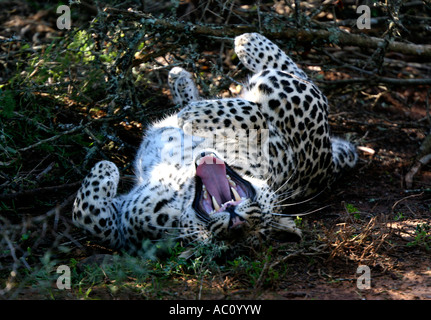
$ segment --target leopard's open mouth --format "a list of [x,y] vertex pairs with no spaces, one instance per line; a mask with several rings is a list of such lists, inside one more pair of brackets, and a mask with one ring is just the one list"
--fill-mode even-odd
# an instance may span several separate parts
[[197,162],[196,173],[196,189],[195,198],[193,203],[193,207],[203,221],[208,221],[209,216],[217,212],[226,211],[233,211],[227,209],[236,206],[245,200],[255,198],[255,191],[251,184],[242,178],[222,160],[212,154],[201,157]]

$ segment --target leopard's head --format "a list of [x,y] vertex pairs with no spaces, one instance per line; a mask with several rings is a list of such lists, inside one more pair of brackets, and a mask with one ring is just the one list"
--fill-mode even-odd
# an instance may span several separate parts
[[203,153],[195,159],[195,193],[192,205],[192,211],[205,229],[207,236],[215,240],[220,240],[233,247],[256,247],[268,239],[293,238],[301,238],[301,233],[292,220],[276,212],[277,194],[262,180],[247,176],[242,176],[224,161],[213,153]]

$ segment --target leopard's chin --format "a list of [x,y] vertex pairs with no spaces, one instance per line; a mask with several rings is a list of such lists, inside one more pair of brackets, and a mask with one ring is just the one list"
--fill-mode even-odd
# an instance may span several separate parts
[[196,186],[195,197],[192,205],[199,218],[205,222],[210,220],[211,215],[221,212],[227,212],[231,215],[230,227],[235,228],[242,224],[242,220],[239,216],[235,214],[235,207],[247,199],[254,200],[256,193],[251,183],[244,179],[223,161],[211,153],[210,155],[204,155],[197,160],[196,174],[195,178],[196,182]]

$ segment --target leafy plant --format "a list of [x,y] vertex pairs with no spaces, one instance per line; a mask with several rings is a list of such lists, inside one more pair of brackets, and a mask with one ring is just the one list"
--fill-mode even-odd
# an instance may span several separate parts
[[355,213],[359,212],[359,209],[354,206],[354,205],[347,203],[346,202],[345,207],[348,213]]
[[431,227],[430,225],[426,223],[421,223],[423,224],[419,224],[416,226],[415,235],[415,239],[407,244],[408,247],[416,247],[424,248],[427,252],[431,251]]

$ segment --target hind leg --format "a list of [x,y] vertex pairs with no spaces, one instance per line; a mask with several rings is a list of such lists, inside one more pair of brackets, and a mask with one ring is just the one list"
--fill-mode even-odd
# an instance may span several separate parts
[[310,81],[307,75],[293,62],[291,58],[284,53],[279,47],[263,36],[257,33],[246,33],[235,38],[235,52],[242,63],[250,70],[255,73],[258,73],[267,69],[273,69],[283,71],[294,75],[306,81]]
[[117,193],[117,188],[119,180],[119,171],[114,163],[107,161],[101,161],[94,166],[91,171],[84,180],[81,187],[78,192],[73,207],[73,212],[72,217],[75,224],[89,232],[93,235],[115,247],[120,247],[122,244],[122,237],[117,226],[118,226],[120,217],[117,209],[115,197]]

